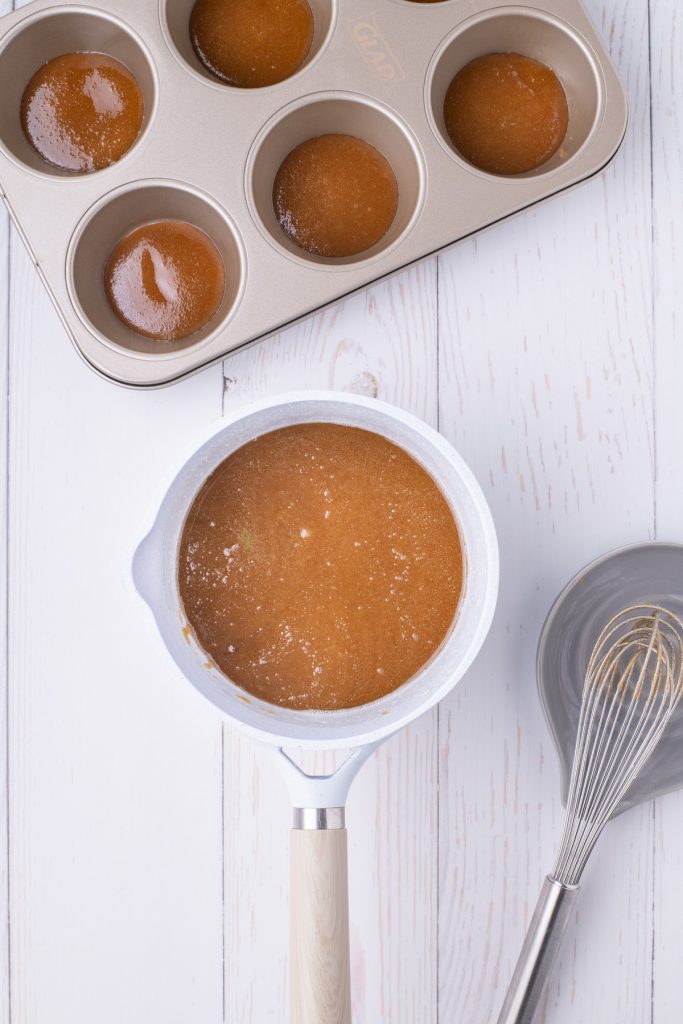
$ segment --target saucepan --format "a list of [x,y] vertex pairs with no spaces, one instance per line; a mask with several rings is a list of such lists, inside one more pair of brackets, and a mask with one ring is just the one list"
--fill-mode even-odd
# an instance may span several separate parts
[[[462,458],[438,432],[408,413],[377,400],[346,394],[308,391],[271,398],[243,408],[224,419],[197,444],[171,481],[152,528],[135,552],[133,570],[135,586],[151,610],[166,647],[185,677],[235,725],[255,739],[268,745],[282,769],[294,812],[291,846],[291,1017],[293,1024],[351,1024],[348,916],[347,847],[344,810],[349,787],[360,767],[381,742],[441,700],[462,677],[482,645],[493,617],[498,585],[498,549],[492,517],[480,487]],[[407,452],[432,476],[452,509],[459,530],[464,556],[464,586],[454,621],[440,647],[418,673],[393,692],[367,705],[332,711],[293,710],[275,706],[249,695],[214,667],[195,641],[184,614],[177,583],[178,549],[186,514],[205,480],[222,460],[256,436],[301,422],[329,422],[361,428],[380,434]],[[296,748],[351,750],[346,760],[330,775],[309,775],[301,769],[292,754]]]

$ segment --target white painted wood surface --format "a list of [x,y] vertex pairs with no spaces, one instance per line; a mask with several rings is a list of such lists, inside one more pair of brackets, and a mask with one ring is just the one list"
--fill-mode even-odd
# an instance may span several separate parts
[[[540,623],[559,587],[585,562],[613,545],[655,537],[683,541],[683,478],[680,470],[683,271],[683,16],[675,0],[588,0],[630,92],[631,122],[624,149],[604,176],[167,391],[144,395],[119,390],[97,379],[73,353],[16,234],[0,219],[0,393],[0,473],[10,479],[0,506],[0,537],[8,514],[8,630],[0,629],[1,656],[7,660],[7,756],[0,769],[0,1020],[18,1024],[265,1024],[286,1019],[288,809],[284,789],[269,759],[221,721],[179,677],[130,585],[127,567],[181,446],[228,407],[259,395],[301,386],[357,390],[393,401],[437,424],[473,466],[492,504],[502,548],[501,600],[492,633],[476,666],[446,702],[389,743],[367,764],[352,793],[348,812],[354,1024],[492,1024],[544,872],[550,869],[562,819],[555,757],[536,697],[532,664]],[[678,1024],[683,896],[683,793],[625,815],[610,827],[587,873],[577,918],[543,1007],[544,1024]]]

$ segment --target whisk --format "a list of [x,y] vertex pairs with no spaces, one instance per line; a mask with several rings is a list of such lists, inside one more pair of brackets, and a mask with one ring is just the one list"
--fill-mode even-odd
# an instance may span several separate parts
[[606,624],[593,649],[586,672],[568,796],[564,832],[554,868],[544,884],[497,1024],[531,1024],[574,905],[583,869],[601,832],[655,748],[683,692],[683,623],[669,610],[651,604],[625,608]]

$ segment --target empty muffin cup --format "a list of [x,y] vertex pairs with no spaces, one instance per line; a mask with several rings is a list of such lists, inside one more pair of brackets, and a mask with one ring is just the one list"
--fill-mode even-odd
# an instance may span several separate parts
[[[203,80],[219,88],[235,88],[240,92],[245,91],[243,87],[232,83],[215,74],[199,57],[193,45],[190,26],[195,0],[160,0],[160,20],[164,36],[171,51],[185,68]],[[294,74],[298,74],[313,62],[324,48],[330,36],[336,15],[336,0],[307,0],[313,16],[313,33],[309,48],[301,64],[290,73],[283,76],[282,81],[289,81]],[[254,86],[264,88],[271,88],[279,82]],[[247,92],[253,91],[247,82]]]
[[[345,93],[326,93],[296,101],[276,115],[260,132],[249,154],[246,171],[246,193],[252,216],[266,239],[292,257],[327,268],[342,268],[382,256],[400,242],[417,218],[424,198],[425,174],[421,151],[406,125],[392,112],[368,99]],[[303,143],[329,135],[349,136],[370,145],[385,159],[394,174],[398,191],[396,212],[386,232],[371,246],[353,255],[327,256],[301,248],[283,229],[274,206],[274,185],[284,161]]]
[[591,138],[602,116],[603,104],[602,80],[594,57],[589,47],[572,28],[550,15],[526,8],[506,8],[475,16],[448,36],[442,43],[433,58],[428,71],[426,83],[426,103],[428,118],[437,137],[448,153],[467,167],[480,173],[490,173],[478,169],[457,150],[447,130],[444,115],[444,104],[449,87],[457,73],[475,59],[489,54],[517,54],[537,61],[551,69],[559,79],[567,99],[568,121],[566,134],[557,151],[545,162],[531,170],[511,176],[492,175],[497,181],[523,179],[546,173],[562,166],[579,152]]
[[142,93],[144,109],[140,131],[134,143],[121,160],[134,150],[148,129],[155,111],[158,91],[155,69],[148,51],[143,42],[123,23],[109,14],[82,9],[55,9],[32,16],[19,23],[0,45],[0,143],[15,160],[31,170],[52,176],[78,180],[79,175],[46,162],[28,141],[23,129],[20,114],[23,93],[30,79],[46,62],[66,53],[88,52],[105,54],[116,59],[132,73]]
[[[246,262],[242,242],[230,217],[211,197],[188,185],[166,181],[154,180],[131,183],[107,195],[88,211],[72,237],[67,254],[67,285],[72,303],[82,321],[93,334],[105,343],[148,358],[168,358],[185,349],[208,341],[228,322],[237,307],[244,288]],[[225,285],[222,299],[213,316],[199,329],[185,337],[168,341],[147,338],[126,325],[116,314],[106,293],[105,276],[109,258],[118,242],[140,226],[163,221],[180,221],[199,229],[214,244],[222,260],[225,273]]]

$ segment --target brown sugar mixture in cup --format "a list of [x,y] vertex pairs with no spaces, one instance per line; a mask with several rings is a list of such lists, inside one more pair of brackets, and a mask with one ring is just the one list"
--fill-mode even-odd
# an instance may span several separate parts
[[46,162],[65,170],[84,173],[100,170],[119,160],[133,145],[141,129],[144,109],[142,92],[135,78],[123,64],[114,58],[100,53],[78,52],[64,54],[49,61],[37,70],[24,90],[21,103],[21,119],[24,132],[32,146]]
[[568,124],[567,100],[560,80],[549,67],[531,58],[514,53],[493,53],[474,59],[457,73],[447,91],[444,104],[445,125],[452,142],[462,156],[477,167],[494,174],[511,175],[531,171],[541,166],[557,152],[565,137]]
[[313,15],[307,0],[196,0],[190,19],[190,34],[192,45],[199,59],[213,75],[232,86],[250,88],[269,86],[290,77],[302,66],[310,50],[314,29]]
[[367,142],[346,134],[329,134],[310,139],[296,147],[283,162],[276,174],[273,191],[273,203],[278,220],[285,234],[301,248],[313,254],[329,257],[353,256],[367,250],[384,236],[394,219],[398,203],[398,185],[390,164],[380,152]]
[[185,613],[199,643],[222,672],[248,692],[271,703],[298,709],[338,709],[364,704],[384,696],[413,676],[438,648],[453,622],[462,587],[462,548],[452,511],[434,481],[408,454],[379,435],[350,426],[307,422],[262,435],[230,455],[205,482],[189,510],[179,548],[178,582]]
[[186,222],[170,220],[146,224],[125,235],[114,247],[105,268],[105,291],[115,314],[131,329],[148,338],[163,341],[171,341],[186,338],[202,328],[214,315],[221,304],[225,287],[225,271],[221,255],[212,240],[201,230]]

